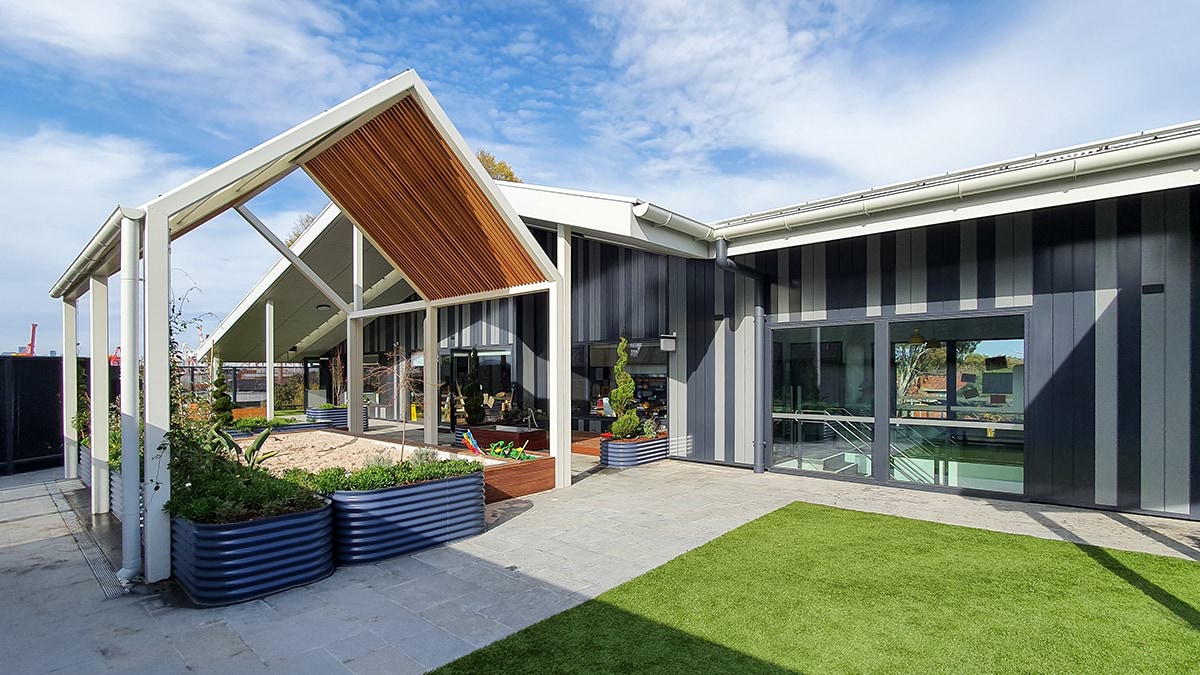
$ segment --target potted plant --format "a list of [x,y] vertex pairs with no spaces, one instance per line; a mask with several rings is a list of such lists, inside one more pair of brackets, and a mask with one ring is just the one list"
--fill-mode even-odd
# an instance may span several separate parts
[[484,480],[482,463],[463,459],[438,459],[421,454],[416,459],[395,464],[375,463],[350,472],[341,467],[326,469],[316,474],[298,469],[290,469],[283,474],[286,479],[324,495],[332,502],[334,558],[339,565],[368,563],[420,550],[482,532],[484,528]]
[[617,348],[617,359],[614,365],[614,378],[617,385],[609,394],[609,403],[616,417],[606,437],[602,437],[600,445],[600,463],[605,466],[624,467],[634,466],[664,459],[668,456],[668,436],[660,431],[654,419],[640,420],[633,400],[635,387],[633,379],[626,370],[628,362],[628,340],[622,335]]
[[244,449],[215,424],[202,439],[193,432],[172,430],[170,439],[173,488],[171,498],[164,507],[172,517],[172,575],[196,604],[206,606],[226,605],[256,598],[317,581],[333,572],[332,545],[332,512],[328,501],[301,485],[272,476],[261,465],[274,454],[261,450],[270,430],[265,431]]

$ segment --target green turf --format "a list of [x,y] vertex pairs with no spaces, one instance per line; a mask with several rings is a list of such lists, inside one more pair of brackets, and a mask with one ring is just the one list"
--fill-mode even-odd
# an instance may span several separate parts
[[582,605],[541,622],[446,666],[439,673],[647,673],[914,672],[1163,673],[1200,671],[1200,563],[806,504],[797,502],[758,519]]

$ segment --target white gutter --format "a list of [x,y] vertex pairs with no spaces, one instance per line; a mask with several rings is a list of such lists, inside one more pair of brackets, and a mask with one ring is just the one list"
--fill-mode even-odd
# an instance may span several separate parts
[[51,298],[61,298],[71,289],[83,282],[92,273],[88,272],[96,265],[110,259],[120,241],[122,219],[141,221],[146,213],[141,209],[117,206],[86,247],[77,257],[56,283],[50,292]]
[[1006,163],[799,205],[784,213],[760,218],[751,215],[718,223],[713,230],[718,238],[732,239],[789,229],[855,216],[869,216],[881,212],[1057,180],[1076,178],[1084,175],[1177,158],[1200,153],[1200,125],[1189,125],[1147,138],[1143,135],[1118,140],[1131,144],[1115,148],[1116,141]]
[[648,202],[641,201],[634,204],[632,208],[634,215],[639,219],[644,220],[654,225],[669,228],[686,234],[698,240],[709,241],[713,239],[714,229],[705,224],[667,210]]

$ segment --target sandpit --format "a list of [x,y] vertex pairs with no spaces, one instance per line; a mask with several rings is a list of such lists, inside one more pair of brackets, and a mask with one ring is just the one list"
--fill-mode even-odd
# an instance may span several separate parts
[[[277,455],[263,465],[273,473],[278,474],[289,468],[301,468],[315,473],[327,468],[336,467],[355,469],[371,463],[385,460],[400,462],[410,457],[413,451],[422,446],[401,444],[327,431],[308,431],[273,435],[267,439],[264,450],[277,451]],[[486,465],[500,462],[489,458],[465,456],[434,448],[441,458],[467,458],[476,460]]]

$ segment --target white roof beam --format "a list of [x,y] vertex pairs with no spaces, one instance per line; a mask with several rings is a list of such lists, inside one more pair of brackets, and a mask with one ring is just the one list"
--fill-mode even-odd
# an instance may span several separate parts
[[348,314],[352,311],[350,307],[321,277],[304,262],[243,204],[233,208],[265,239],[299,271],[341,311]]

